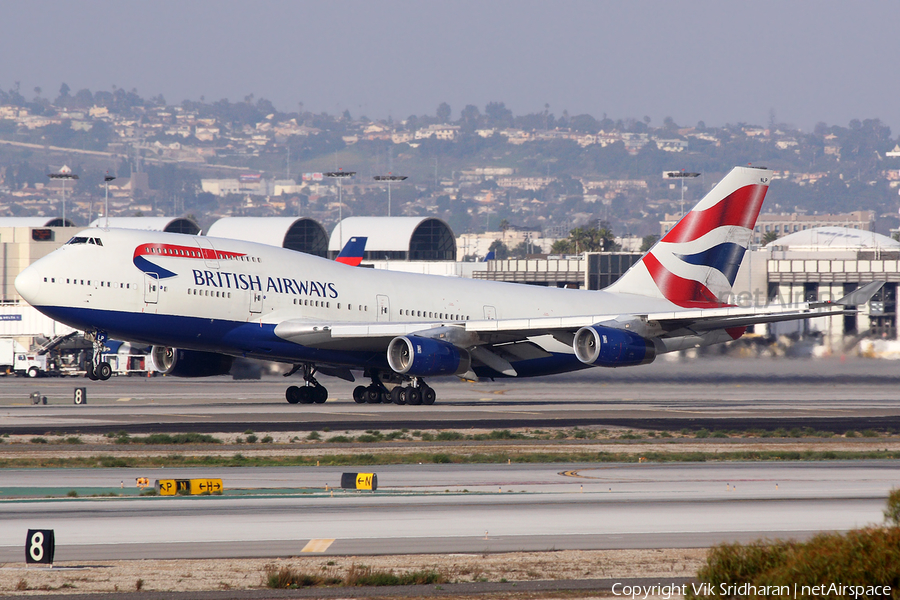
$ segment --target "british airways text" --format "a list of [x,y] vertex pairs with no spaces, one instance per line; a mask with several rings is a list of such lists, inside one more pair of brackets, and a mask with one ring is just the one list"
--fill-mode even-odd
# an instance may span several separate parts
[[[194,269],[193,273],[195,285],[229,289],[263,291],[263,283],[259,275],[251,275],[240,273],[218,272]],[[266,287],[265,291],[288,294],[315,296],[334,299],[339,296],[334,284],[329,282],[303,281],[298,282],[297,279],[268,277],[265,283]]]

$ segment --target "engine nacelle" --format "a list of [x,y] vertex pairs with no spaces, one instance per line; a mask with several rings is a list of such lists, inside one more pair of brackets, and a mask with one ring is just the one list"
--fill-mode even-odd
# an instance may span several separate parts
[[653,342],[629,331],[593,325],[589,327],[583,327],[576,332],[573,345],[576,356],[582,362],[586,364],[608,367],[633,366],[650,363],[656,358],[656,349]]
[[228,374],[232,366],[233,357],[215,353],[190,350],[185,350],[160,346],[153,346],[151,353],[152,360],[158,370],[163,374],[181,377],[204,377]]
[[446,342],[424,337],[410,335],[394,338],[390,343],[387,350],[387,357],[389,365],[395,372],[415,376],[450,375],[465,373],[470,369],[470,361],[468,353]]

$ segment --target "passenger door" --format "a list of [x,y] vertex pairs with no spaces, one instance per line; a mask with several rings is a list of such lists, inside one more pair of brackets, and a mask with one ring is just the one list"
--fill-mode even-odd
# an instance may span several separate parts
[[249,309],[251,314],[258,314],[262,312],[263,308],[264,300],[264,296],[262,291],[252,290],[251,288],[250,293],[250,307]]
[[145,273],[144,278],[144,302],[150,304],[157,304],[159,297],[159,281],[155,275],[157,274]]
[[385,295],[377,295],[377,308],[376,321],[390,321],[390,306],[389,297]]

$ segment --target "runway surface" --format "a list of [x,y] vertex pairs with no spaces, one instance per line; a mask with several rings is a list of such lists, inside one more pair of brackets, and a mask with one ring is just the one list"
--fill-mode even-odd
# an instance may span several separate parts
[[340,474],[370,468],[241,468],[140,470],[134,469],[0,470],[0,491],[8,493],[18,486],[116,490],[120,480],[133,482],[133,477],[222,477],[229,494],[251,494],[185,498],[65,499],[0,502],[0,561],[22,561],[26,529],[55,529],[58,561],[146,558],[196,558],[298,555],[302,553],[363,555],[368,554],[482,552],[524,550],[701,547],[724,541],[755,539],[762,536],[803,538],[822,530],[844,530],[880,522],[888,490],[900,484],[900,461],[869,462],[696,464],[692,465],[403,465],[377,468],[379,492],[325,492],[323,486],[339,484]]
[[[125,430],[131,433],[194,431],[203,432],[284,431],[391,429],[549,427],[601,425],[678,430],[685,428],[729,429],[810,427],[837,432],[892,428],[900,431],[900,364],[887,360],[697,359],[680,361],[661,360],[648,366],[617,369],[592,369],[576,373],[537,379],[510,379],[472,383],[449,378],[429,380],[439,395],[434,407],[357,404],[349,399],[355,383],[322,377],[329,390],[329,401],[322,405],[288,405],[284,399],[284,388],[301,382],[298,377],[270,376],[258,381],[235,381],[225,377],[195,379],[118,377],[106,382],[92,382],[82,378],[46,379],[0,378],[0,433],[42,434],[48,431],[89,433]],[[86,387],[88,403],[84,406],[73,405],[74,387]],[[29,395],[35,390],[48,398],[48,405],[30,406]]]

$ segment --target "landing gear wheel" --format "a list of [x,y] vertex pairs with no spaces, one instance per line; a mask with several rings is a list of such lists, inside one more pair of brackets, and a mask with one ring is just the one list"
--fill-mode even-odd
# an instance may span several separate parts
[[436,394],[434,390],[428,386],[421,386],[421,400],[424,405],[433,405],[436,399]]
[[374,386],[369,386],[366,390],[365,398],[367,403],[376,404],[381,402],[381,390]]
[[406,404],[406,389],[399,385],[392,389],[390,394],[391,402],[398,405],[402,405]]
[[301,404],[310,404],[314,403],[315,399],[314,394],[314,387],[300,387],[300,400]]
[[107,362],[102,362],[97,365],[94,371],[95,374],[99,380],[104,381],[109,380],[112,374],[112,370],[111,365]]
[[406,395],[408,404],[413,405],[420,405],[422,402],[422,398],[420,389],[413,387],[408,387]]
[[97,381],[99,379],[95,372],[93,364],[90,363],[85,366],[86,372],[84,376],[93,381]]
[[286,389],[285,396],[288,403],[294,404],[298,404],[300,401],[300,388],[296,386],[291,386]]
[[381,402],[385,404],[391,404],[394,402],[393,398],[393,394],[392,390],[389,391],[384,389],[381,393]]
[[327,402],[328,393],[326,388],[320,385],[312,388],[312,396],[314,403],[321,404]]
[[354,388],[352,395],[355,402],[360,404],[366,402],[366,398],[367,388],[361,385]]

